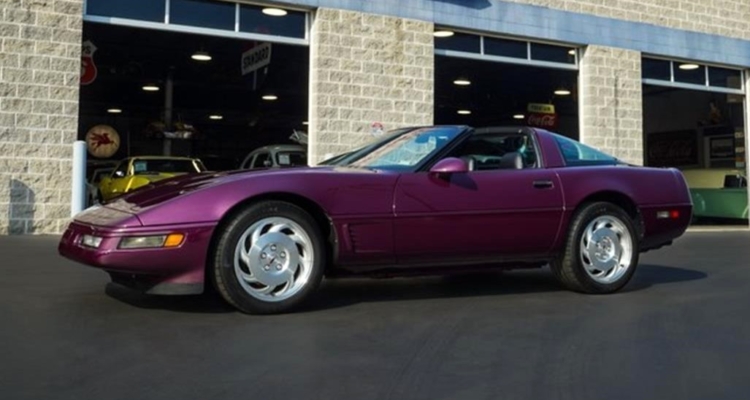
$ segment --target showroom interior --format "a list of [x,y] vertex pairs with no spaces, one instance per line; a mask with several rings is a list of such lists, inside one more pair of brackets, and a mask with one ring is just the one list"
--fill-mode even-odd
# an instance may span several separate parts
[[[309,36],[312,14],[304,10],[210,1],[170,0],[166,8],[160,2],[132,1],[88,0],[83,31],[84,66],[80,96],[79,139],[85,140],[94,128],[103,126],[119,135],[119,146],[98,154],[89,153],[90,171],[129,156],[160,155],[199,157],[209,170],[230,170],[238,168],[247,154],[265,145],[298,144],[304,151],[309,110],[310,43]],[[436,27],[434,34],[434,123],[439,124],[464,124],[473,126],[528,125],[545,128],[578,140],[580,123],[579,46]],[[745,175],[745,117],[744,78],[742,69],[642,56],[644,164],[649,166],[725,170]],[[747,224],[746,215],[730,222]]]

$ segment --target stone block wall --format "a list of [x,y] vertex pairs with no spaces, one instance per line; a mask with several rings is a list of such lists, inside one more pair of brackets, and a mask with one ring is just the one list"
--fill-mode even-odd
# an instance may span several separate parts
[[518,3],[522,3],[546,7],[579,13],[593,14],[598,16],[645,23],[672,28],[744,39],[750,39],[750,1],[746,0],[503,0]]
[[581,116],[580,127],[580,141],[602,150],[632,164],[643,165],[643,155],[641,56],[640,52],[599,46],[588,46],[581,57],[579,79]]
[[0,234],[59,233],[68,221],[70,214],[71,170],[72,145],[77,133],[82,19],[83,0],[0,0],[0,128]]
[[428,125],[433,123],[433,92],[434,68],[433,23],[363,13],[322,8],[316,11],[311,33],[310,117],[309,126],[310,143],[309,158],[311,165],[321,161],[326,154],[339,154],[374,140],[372,123],[381,123],[386,130],[415,125]]

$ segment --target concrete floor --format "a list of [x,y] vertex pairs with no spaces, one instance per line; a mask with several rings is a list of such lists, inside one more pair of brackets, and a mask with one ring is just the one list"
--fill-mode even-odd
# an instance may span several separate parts
[[296,314],[260,317],[239,314],[212,296],[149,297],[106,286],[109,278],[103,272],[69,262],[56,255],[56,237],[0,237],[0,399],[181,399],[431,399],[659,399],[745,399],[750,389],[750,232],[738,232],[691,232],[668,248],[644,254],[633,282],[621,293],[605,296],[588,296],[561,290],[547,270],[457,277],[326,282],[310,309]]

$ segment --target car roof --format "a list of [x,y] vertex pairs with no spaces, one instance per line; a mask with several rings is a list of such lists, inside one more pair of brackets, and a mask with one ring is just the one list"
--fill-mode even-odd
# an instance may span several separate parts
[[301,145],[291,144],[277,144],[275,145],[269,145],[261,147],[251,151],[251,153],[262,151],[268,151],[272,150],[279,151],[277,150],[302,151],[306,151],[305,147]]

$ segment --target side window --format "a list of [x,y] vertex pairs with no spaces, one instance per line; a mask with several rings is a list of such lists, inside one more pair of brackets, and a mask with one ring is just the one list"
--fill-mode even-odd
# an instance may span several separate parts
[[252,168],[261,168],[268,167],[272,165],[271,162],[270,157],[268,153],[261,153],[257,155],[256,155]]
[[579,142],[560,135],[555,135],[554,137],[557,143],[561,153],[567,165],[610,165],[619,163],[616,158]]
[[471,171],[535,168],[537,164],[537,155],[533,140],[528,135],[521,133],[476,133],[457,149],[452,156],[461,158],[466,161]]
[[127,176],[128,171],[129,161],[127,160],[122,160],[118,165],[114,171],[113,170],[112,176],[116,178],[120,177],[124,177]]

